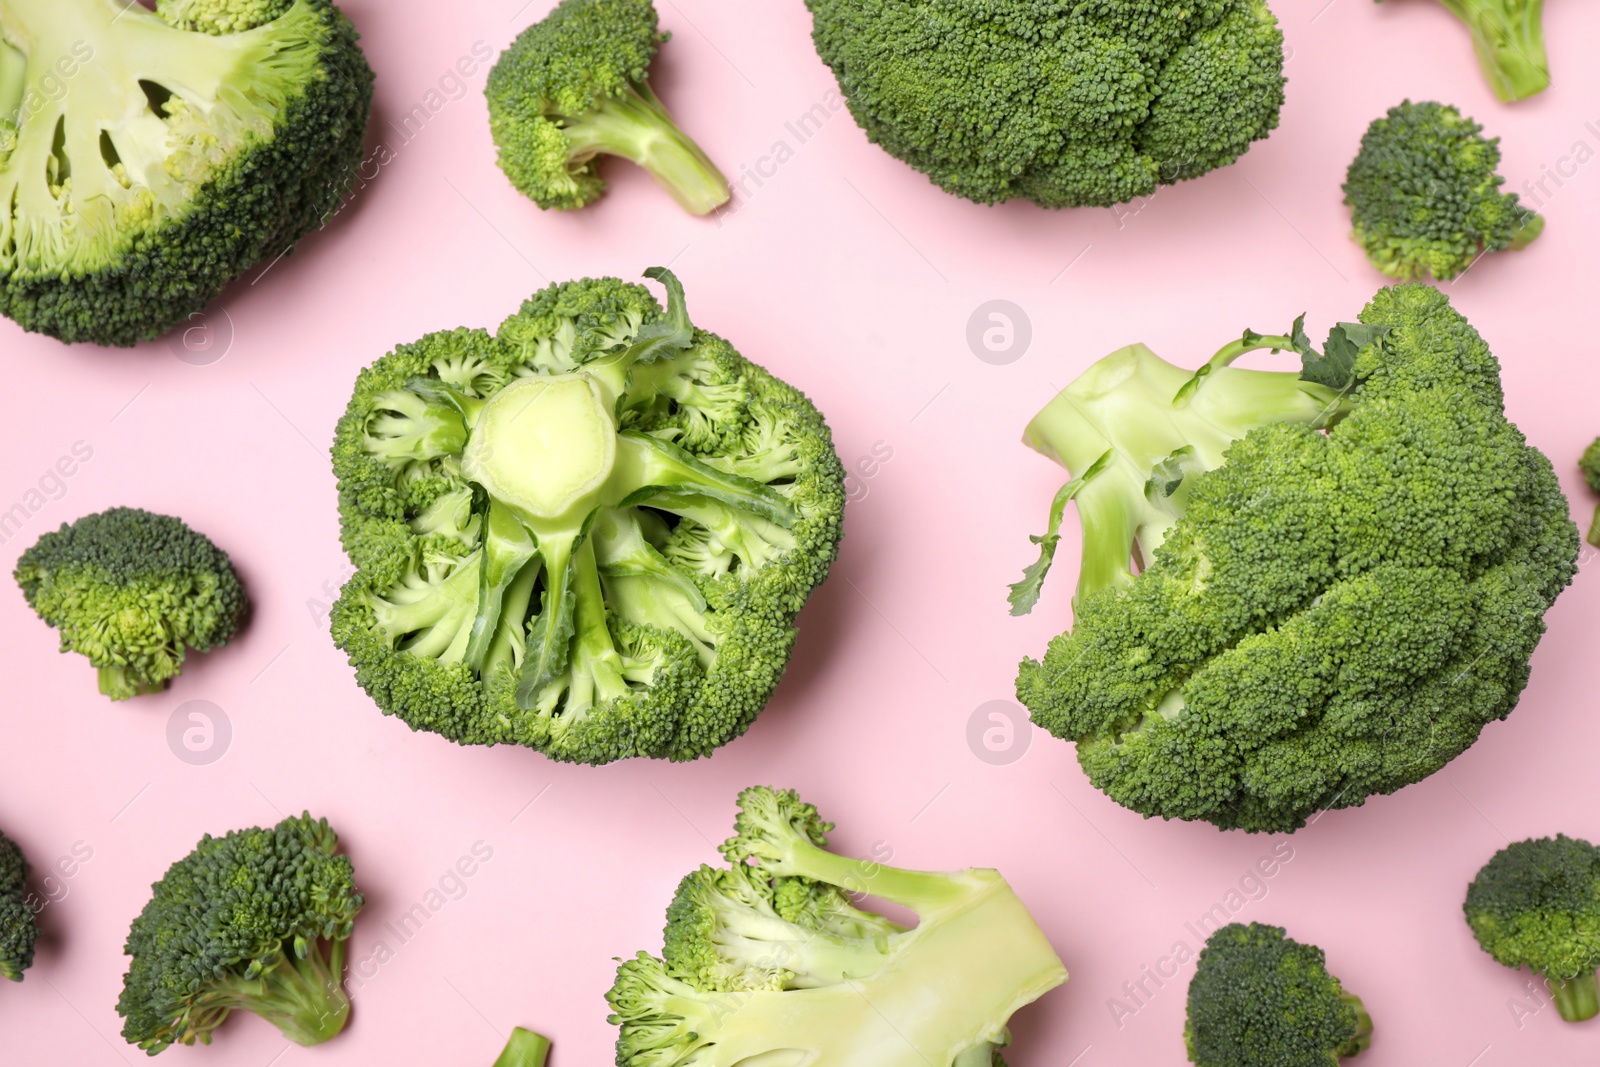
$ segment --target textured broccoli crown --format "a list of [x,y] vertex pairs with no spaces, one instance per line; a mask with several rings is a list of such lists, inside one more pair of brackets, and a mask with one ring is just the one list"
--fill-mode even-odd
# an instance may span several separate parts
[[563,0],[545,19],[527,28],[501,57],[487,79],[486,94],[501,167],[516,188],[545,209],[579,209],[599,198],[606,187],[597,170],[597,156],[610,155],[628,159],[647,170],[689,212],[704,215],[729,200],[728,183],[699,147],[678,128],[648,84],[648,69],[658,47],[670,36],[658,31],[658,16],[651,0]]
[[271,829],[253,828],[204,839],[152,886],[152,897],[132,924],[124,950],[131,960],[117,1008],[124,1020],[123,1037],[153,1055],[174,1044],[209,1044],[212,1031],[234,1010],[251,1011],[266,1018],[298,1045],[315,1045],[341,1032],[351,1005],[342,985],[344,949],[364,900],[356,890],[350,859],[338,853],[338,837],[326,821],[305,814],[284,819]]
[[[1097,577],[1079,590],[1073,629],[1052,641],[1042,662],[1025,660],[1017,690],[1037,724],[1077,745],[1078,758],[1094,783],[1122,805],[1150,816],[1197,820],[1254,831],[1292,831],[1318,810],[1350,806],[1421,780],[1473,744],[1485,724],[1507,716],[1524,688],[1547,608],[1573,577],[1579,539],[1551,465],[1505,417],[1497,362],[1482,339],[1437,289],[1413,284],[1379,291],[1355,324],[1342,325],[1301,374],[1213,369],[1190,375],[1150,356],[1129,369],[1096,367],[1030,426],[1030,441],[1074,471],[1085,545],[1084,572]],[[1336,420],[1314,414],[1319,395],[1301,395],[1304,378],[1334,371],[1344,367]],[[1135,576],[1129,562],[1133,544],[1146,566]]]
[[139,6],[96,0],[0,1],[0,66],[20,73],[0,83],[0,283],[0,312],[29,329],[72,342],[126,345],[159,336],[199,310],[249,266],[279,254],[324,221],[342,200],[361,155],[372,93],[372,77],[351,24],[329,0],[162,0],[159,15]]
[[18,982],[23,981],[24,973],[33,963],[38,931],[35,913],[28,901],[26,883],[28,869],[22,850],[11,840],[0,832],[0,978]]
[[1560,1014],[1568,1021],[1581,1021],[1600,1014],[1600,990],[1596,972],[1600,965],[1600,850],[1588,841],[1560,836],[1515,842],[1495,854],[1469,885],[1463,911],[1480,946],[1498,962],[1512,968],[1528,967],[1543,974],[1552,988]]
[[[683,879],[668,910],[662,958],[643,952],[622,963],[608,999],[615,1011],[618,1067],[729,1067],[756,1062],[867,1064],[877,1067],[999,1063],[997,1050],[1009,1042],[1007,1022],[1016,1011],[1067,979],[1060,959],[997,871],[916,872],[840,856],[825,849],[830,825],[793,792],[756,787],[741,793],[735,836],[721,846],[730,868],[703,867]],[[852,903],[869,894],[915,911],[919,924],[910,930]]]
[[1534,95],[1549,87],[1550,79],[1542,22],[1543,0],[1442,0],[1444,6],[1467,26],[1484,75],[1500,100],[1512,102]]
[[1164,6],[1136,0],[1065,4],[1052,0],[915,0],[892,4],[871,0],[809,0],[816,50],[835,74],[852,113],[870,139],[950,192],[984,204],[1024,197],[1046,207],[1113,204],[1147,196],[1157,188],[1227,165],[1276,127],[1284,97],[1282,34],[1264,0],[1206,0],[1185,6]]
[[204,652],[229,642],[249,608],[246,595],[229,557],[209,539],[173,517],[122,507],[87,516],[44,535],[20,557],[14,575],[28,602],[42,619],[60,631],[61,651],[83,654],[99,671],[100,691],[116,701],[161,690],[181,671],[187,647]]
[[1233,923],[1217,930],[1202,948],[1188,993],[1185,1037],[1189,1060],[1200,1067],[1328,1067],[1371,1046],[1372,1021],[1358,998],[1344,991],[1338,979],[1327,972],[1322,949],[1286,938],[1283,928]]
[[1463,273],[1487,252],[1526,247],[1543,229],[1544,219],[1521,206],[1515,194],[1500,193],[1498,140],[1481,137],[1482,127],[1452,107],[1433,102],[1413,103],[1407,100],[1370,125],[1344,182],[1345,203],[1352,208],[1353,236],[1377,270],[1401,280],[1451,279]]
[[558,759],[595,764],[638,755],[684,760],[700,757],[744,732],[780,681],[794,638],[794,619],[835,558],[842,529],[843,473],[824,420],[807,398],[689,321],[677,279],[657,269],[671,296],[666,315],[644,287],[606,278],[553,286],[532,298],[491,337],[482,331],[443,332],[395,350],[361,374],[333,446],[345,546],[358,570],[333,610],[334,639],[349,655],[359,682],[385,712],[464,744],[525,744]]

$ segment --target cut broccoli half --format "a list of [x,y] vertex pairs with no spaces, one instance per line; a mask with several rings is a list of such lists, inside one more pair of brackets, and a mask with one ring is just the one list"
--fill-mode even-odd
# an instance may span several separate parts
[[1487,253],[1526,247],[1544,230],[1544,218],[1523,207],[1515,193],[1501,193],[1499,140],[1481,137],[1482,127],[1452,107],[1433,102],[1412,103],[1409,99],[1369,125],[1344,183],[1345,203],[1352,208],[1353,236],[1377,271],[1401,280],[1454,279]]
[[[857,1067],[990,1067],[1010,1040],[1008,1023],[1013,1014],[1068,978],[1054,949],[997,870],[972,869],[949,873],[920,872],[844,857],[825,849],[831,826],[793,792],[755,786],[741,794],[735,836],[721,846],[730,868],[704,867],[683,879],[668,912],[662,957],[642,952],[622,963],[608,997],[619,1032],[616,1060],[619,1067],[749,1067],[754,1064],[823,1064]],[[916,927],[907,927],[856,906],[869,895],[914,911]]]
[[1558,834],[1555,838],[1530,839],[1513,843],[1495,854],[1470,884],[1464,906],[1466,919],[1482,949],[1507,968],[1531,968],[1545,978],[1562,1019],[1575,1023],[1600,1015],[1600,866],[1600,851],[1591,842]]
[[338,838],[326,820],[305,815],[287,818],[270,829],[254,828],[204,838],[153,885],[151,898],[132,924],[124,950],[131,959],[116,1010],[125,1019],[123,1038],[153,1055],[175,1044],[209,1044],[214,1030],[236,1009],[256,1013],[275,1025],[288,1040],[303,1046],[317,1045],[339,1034],[347,1020],[351,1002],[342,985],[345,946],[365,899],[355,889],[351,860],[338,853]]
[[332,611],[335,642],[349,654],[359,682],[385,712],[464,744],[525,744],[560,760],[597,764],[636,755],[691,760],[742,734],[770,697],[789,660],[796,614],[828,573],[841,533],[844,476],[825,422],[805,397],[688,320],[681,287],[669,271],[651,270],[670,292],[665,315],[644,287],[606,278],[556,285],[535,296],[492,337],[480,330],[439,333],[398,349],[361,374],[334,447],[345,546],[358,569]]
[[730,199],[728,181],[694,141],[678,127],[648,83],[648,69],[660,44],[670,36],[657,30],[658,16],[651,0],[564,0],[542,20],[524,31],[491,70],[486,87],[493,138],[499,150],[499,164],[514,186],[544,209],[578,209],[600,198],[606,186],[598,172],[599,156],[621,157],[643,168],[689,213],[704,216]]
[[258,262],[279,256],[304,234],[320,226],[343,198],[362,153],[373,79],[350,23],[329,0],[162,0],[154,13],[129,0],[3,0],[0,4],[0,311],[24,327],[65,341],[124,346],[159,336],[204,307],[233,279]]
[[27,600],[41,619],[60,631],[61,652],[79,652],[98,670],[100,692],[114,700],[162,691],[181,670],[188,649],[206,652],[229,642],[249,611],[247,597],[229,557],[215,544],[177,518],[121,506],[84,517],[44,535],[20,557],[14,575]]

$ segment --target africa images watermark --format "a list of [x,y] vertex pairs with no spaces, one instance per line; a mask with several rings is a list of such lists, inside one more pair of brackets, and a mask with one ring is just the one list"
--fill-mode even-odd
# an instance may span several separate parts
[[442,872],[420,899],[383,925],[384,935],[362,956],[349,962],[346,986],[352,998],[399,954],[400,950],[417,936],[427,924],[450,904],[464,899],[469,893],[470,883],[494,857],[494,847],[480,839]]
[[814,138],[834,116],[844,109],[846,103],[835,88],[827,89],[820,99],[794,119],[784,123],[785,136],[777,138],[763,155],[757,157],[753,162],[741,164],[736,175],[730,181],[730,201],[716,216],[718,229],[743,209],[797,154],[799,148]]
[[49,503],[63,499],[68,494],[68,481],[94,456],[94,450],[86,441],[80,440],[72,444],[68,452],[62,455],[39,476],[34,485],[27,489],[15,503],[0,510],[0,544],[5,544],[19,534],[33,516],[44,510]]

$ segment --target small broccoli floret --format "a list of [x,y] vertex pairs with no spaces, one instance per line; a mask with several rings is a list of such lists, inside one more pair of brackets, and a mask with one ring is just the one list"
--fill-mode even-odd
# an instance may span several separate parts
[[334,444],[345,546],[358,569],[332,612],[335,641],[349,654],[359,682],[386,712],[465,744],[526,744],[559,759],[595,764],[638,755],[685,760],[705,755],[745,731],[781,678],[794,637],[793,619],[832,565],[841,532],[844,476],[823,418],[803,395],[689,322],[677,278],[653,269],[670,293],[665,315],[645,288],[608,278],[559,285],[537,294],[492,337],[479,330],[437,334],[393,352],[361,375]]
[[351,25],[330,0],[161,0],[157,10],[105,0],[0,0],[0,116],[0,164],[0,312],[29,329],[65,340],[124,346],[159,336],[197,312],[251,265],[284,253],[299,238],[323,224],[345,195],[362,153],[373,79]]
[[1359,998],[1345,991],[1337,978],[1327,972],[1323,950],[1286,938],[1284,929],[1255,923],[1246,925],[1235,923],[1216,930],[1201,951],[1188,993],[1185,1038],[1189,1060],[1198,1067],[1329,1067],[1370,1047],[1374,1025]]
[[153,1055],[174,1044],[209,1044],[212,1033],[234,1009],[254,1012],[274,1024],[290,1041],[308,1047],[337,1036],[348,1018],[351,1002],[342,985],[345,946],[365,899],[355,889],[351,860],[338,853],[338,837],[326,820],[305,815],[287,818],[272,828],[233,831],[218,839],[207,834],[189,855],[172,865],[152,889],[152,897],[132,924],[124,951],[132,958],[117,1007],[126,1040]]
[[1468,28],[1484,75],[1500,100],[1512,102],[1535,95],[1549,87],[1550,78],[1542,24],[1543,0],[1441,0],[1445,8],[1458,17]]
[[521,1027],[516,1027],[502,1052],[492,1067],[544,1067],[551,1047],[550,1041],[542,1035]]
[[[1551,465],[1506,418],[1497,362],[1482,339],[1437,289],[1413,283],[1380,291],[1355,323],[1340,324],[1319,353],[1299,326],[1277,338],[1248,333],[1193,374],[1138,346],[1114,353],[1084,373],[1030,423],[1025,440],[1076,475],[1057,496],[1041,550],[1011,595],[1018,611],[1032,607],[1056,546],[1067,501],[1077,504],[1084,550],[1072,629],[1019,669],[1017,692],[1038,726],[1075,743],[1078,759],[1098,787],[1135,812],[1263,832],[1293,831],[1315,811],[1352,806],[1424,779],[1474,743],[1485,725],[1509,715],[1526,683],[1545,613],[1574,575],[1579,538]],[[1297,351],[1301,371],[1242,371],[1227,364],[1251,347]]]
[[1499,140],[1480,137],[1482,127],[1452,107],[1433,102],[1413,103],[1407,100],[1370,125],[1342,186],[1353,217],[1353,236],[1375,268],[1389,276],[1403,280],[1456,278],[1487,252],[1527,247],[1543,230],[1544,218],[1522,207],[1516,194],[1501,193]]
[[1470,884],[1464,904],[1466,919],[1481,948],[1501,964],[1513,968],[1528,967],[1544,976],[1563,1020],[1573,1023],[1600,1015],[1600,982],[1596,982],[1600,959],[1600,850],[1589,842],[1559,834],[1554,838],[1531,839],[1513,843],[1495,854]]
[[704,216],[730,199],[727,180],[694,141],[678,128],[647,82],[648,68],[658,48],[670,35],[658,31],[658,16],[651,0],[563,0],[546,18],[523,31],[490,72],[486,88],[493,137],[498,147],[500,166],[515,187],[545,209],[579,209],[598,199],[605,189],[596,158],[608,155],[628,159],[648,171],[687,212]]
[[0,831],[0,977],[15,982],[23,981],[24,973],[33,963],[38,930],[35,912],[29,903],[26,886],[28,870],[26,861],[19,847]]
[[1148,196],[1158,188],[1228,165],[1276,127],[1284,98],[1283,37],[1264,0],[1207,0],[1185,5],[1161,5],[1138,0],[1069,4],[1048,0],[992,0],[982,3],[952,3],[945,0],[808,0],[817,52],[834,73],[854,117],[870,139],[948,192],[985,204],[1023,198],[1047,207],[1116,204]]
[[[1591,491],[1600,492],[1600,438],[1596,438],[1580,456],[1579,467],[1585,481]],[[1590,544],[1600,547],[1600,509],[1597,509],[1586,538]]]
[[99,671],[100,691],[115,701],[161,691],[181,670],[187,647],[203,652],[225,645],[239,628],[249,607],[245,593],[227,553],[177,518],[130,508],[116,508],[84,517],[43,536],[20,557],[14,575],[29,604],[43,620],[60,631],[61,651],[82,653]]
[[[721,847],[731,868],[704,867],[684,878],[668,911],[662,958],[643,952],[622,963],[607,999],[615,1010],[618,1067],[731,1067],[758,1062],[868,1064],[878,1067],[990,1067],[1010,1038],[1007,1024],[1013,1014],[1068,978],[1051,945],[997,871],[917,872],[839,856],[825,848],[832,827],[793,792],[755,787],[741,794],[735,835]],[[868,894],[907,907],[919,918],[912,930],[854,906]]]

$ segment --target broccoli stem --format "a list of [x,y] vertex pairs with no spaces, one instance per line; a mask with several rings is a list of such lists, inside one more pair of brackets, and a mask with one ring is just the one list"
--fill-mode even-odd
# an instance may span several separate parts
[[599,107],[567,122],[564,129],[576,157],[583,158],[603,153],[629,159],[649,172],[687,212],[704,216],[728,201],[730,194],[728,182],[712,161],[675,123],[648,85],[635,85],[621,96],[608,98]]
[[1569,1022],[1581,1022],[1600,1015],[1600,980],[1595,972],[1591,972],[1564,979],[1546,975],[1547,982],[1561,1018]]
[[332,943],[325,960],[319,941],[309,942],[305,958],[298,958],[292,945],[286,945],[283,962],[253,979],[234,978],[223,982],[219,1006],[226,1010],[246,1010],[262,1016],[275,1026],[291,1041],[302,1046],[313,1046],[329,1040],[342,1030],[348,1018],[351,1003],[341,984],[345,941],[337,940]]
[[1483,72],[1501,101],[1512,102],[1537,94],[1547,88],[1550,81],[1542,25],[1543,0],[1444,0],[1445,5],[1468,26]]
[[152,694],[165,690],[168,684],[167,680],[154,681],[147,679],[131,666],[103,666],[98,669],[99,692],[114,700],[126,700],[135,696]]
[[1512,230],[1507,248],[1514,251],[1523,249],[1533,242],[1542,232],[1545,226],[1545,217],[1528,211]]
[[1374,1027],[1373,1021],[1360,997],[1348,992],[1341,992],[1341,1000],[1355,1010],[1357,1019],[1357,1030],[1350,1040],[1336,1051],[1339,1058],[1343,1059],[1355,1056],[1371,1046]]
[[544,1067],[551,1045],[550,1041],[541,1035],[521,1027],[516,1027],[502,1052],[492,1067]]

